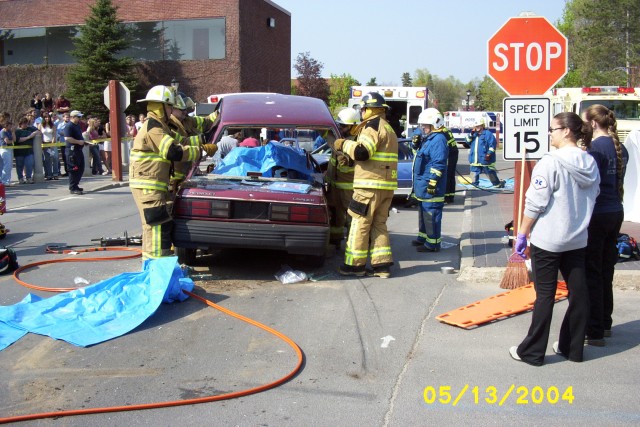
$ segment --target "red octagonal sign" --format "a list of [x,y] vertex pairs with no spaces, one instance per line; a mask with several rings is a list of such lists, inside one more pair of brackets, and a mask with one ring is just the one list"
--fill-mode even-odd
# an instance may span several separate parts
[[510,95],[542,95],[556,84],[566,73],[568,68],[567,39],[545,17],[515,17],[508,20],[488,41],[488,74],[500,87]]

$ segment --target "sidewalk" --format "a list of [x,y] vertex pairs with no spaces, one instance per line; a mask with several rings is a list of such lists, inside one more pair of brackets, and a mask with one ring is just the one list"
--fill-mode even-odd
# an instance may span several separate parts
[[[458,280],[468,282],[500,282],[512,250],[508,245],[501,242],[502,237],[506,235],[504,225],[511,221],[513,217],[513,199],[514,195],[509,192],[488,192],[480,190],[466,190],[463,229],[460,243],[461,253],[461,260],[460,273]],[[630,288],[639,289],[640,277],[640,260],[622,262],[617,264],[614,279],[614,287],[626,289]],[[626,233],[636,238],[640,238],[640,224],[628,221],[623,223],[621,232]]]

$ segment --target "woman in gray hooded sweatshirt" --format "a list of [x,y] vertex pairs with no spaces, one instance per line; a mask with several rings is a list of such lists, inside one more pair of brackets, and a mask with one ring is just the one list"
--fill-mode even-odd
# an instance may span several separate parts
[[592,138],[593,128],[576,114],[569,112],[557,114],[552,120],[549,131],[552,147],[557,149],[544,155],[533,169],[530,185],[526,193],[525,207],[516,242],[516,251],[524,256],[528,237],[530,241],[530,252],[536,296],[531,324],[527,335],[520,345],[511,347],[509,351],[512,358],[537,366],[543,364],[549,336],[559,270],[569,289],[569,303],[560,329],[559,340],[553,344],[553,351],[572,361],[579,362],[583,360],[584,337],[589,317],[589,294],[585,274],[585,258],[588,235],[587,231],[599,188],[600,177],[597,165],[592,156],[578,146],[578,141],[588,148]]

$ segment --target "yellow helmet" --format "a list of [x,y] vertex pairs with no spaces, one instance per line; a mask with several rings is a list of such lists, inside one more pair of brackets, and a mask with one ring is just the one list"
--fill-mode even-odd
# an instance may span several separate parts
[[145,102],[157,102],[167,104],[172,106],[175,105],[175,95],[173,90],[169,87],[162,85],[158,85],[153,87],[148,91],[147,96],[143,99],[137,101],[138,103]]

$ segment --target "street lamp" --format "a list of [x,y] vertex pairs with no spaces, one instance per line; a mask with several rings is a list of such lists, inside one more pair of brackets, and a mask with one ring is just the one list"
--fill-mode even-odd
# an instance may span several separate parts
[[471,91],[469,90],[467,90],[466,94],[467,98],[466,107],[466,111],[469,111],[470,105],[470,101]]
[[172,78],[171,85],[173,89],[174,89],[176,93],[178,92],[179,84],[179,83],[175,78]]

